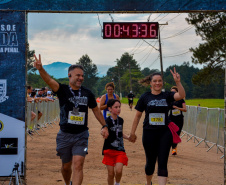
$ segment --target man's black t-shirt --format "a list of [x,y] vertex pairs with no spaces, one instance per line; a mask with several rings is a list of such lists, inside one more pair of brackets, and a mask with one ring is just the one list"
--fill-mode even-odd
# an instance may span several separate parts
[[[79,90],[73,90],[74,94],[74,96],[72,93],[68,85],[62,84],[59,83],[60,86],[58,91],[54,93],[56,93],[59,99],[60,109],[60,129],[64,132],[71,133],[73,134],[80,133],[88,129],[87,125],[88,117],[88,107],[91,108],[95,108],[97,105],[94,94],[88,89],[82,86],[81,89],[81,95],[79,98]],[[73,107],[75,107],[76,102],[78,103],[79,113],[80,114],[74,114],[72,113],[73,109]]]
[[174,101],[174,92],[161,92],[160,94],[156,95],[155,95],[150,92],[147,92],[143,94],[138,101],[136,106],[135,109],[141,112],[145,111],[145,118],[143,124],[143,129],[158,129],[167,127],[169,122],[168,111],[169,113],[170,104]]
[[133,100],[134,96],[135,97],[133,93],[129,93],[127,96],[129,100]]
[[118,116],[118,123],[116,118],[116,121],[115,119],[113,124],[112,120],[110,115],[105,121],[108,126],[109,135],[107,139],[106,138],[104,143],[103,150],[111,149],[119,151],[124,151],[125,153],[123,138],[123,122],[124,122],[122,118]]

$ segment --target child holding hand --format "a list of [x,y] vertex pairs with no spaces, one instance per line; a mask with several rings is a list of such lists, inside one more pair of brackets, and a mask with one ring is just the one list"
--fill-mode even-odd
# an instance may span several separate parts
[[128,140],[129,136],[123,134],[123,124],[124,120],[120,117],[118,115],[120,114],[121,110],[121,104],[119,100],[117,99],[109,99],[107,103],[107,106],[111,114],[106,120],[106,123],[108,127],[109,132],[109,136],[105,140],[103,148],[103,153],[104,157],[102,163],[106,165],[108,171],[108,175],[107,182],[108,180],[108,185],[114,185],[114,177],[115,179],[115,185],[120,185],[120,182],[122,175],[123,166],[128,164],[128,158],[125,152],[123,138]]

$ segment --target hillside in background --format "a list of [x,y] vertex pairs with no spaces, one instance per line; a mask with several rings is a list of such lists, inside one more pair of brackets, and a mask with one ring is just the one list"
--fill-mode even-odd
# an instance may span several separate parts
[[[54,63],[46,65],[43,65],[43,67],[47,72],[49,74],[55,78],[57,79],[62,78],[64,78],[68,76],[68,68],[71,64],[63,62],[54,62]],[[113,66],[107,65],[95,64],[97,65],[98,73],[98,77],[101,77],[106,76],[106,73],[109,68]],[[39,74],[37,70],[36,74]]]

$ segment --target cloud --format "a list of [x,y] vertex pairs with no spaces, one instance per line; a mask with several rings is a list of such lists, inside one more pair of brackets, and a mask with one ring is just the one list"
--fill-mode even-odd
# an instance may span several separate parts
[[[158,40],[146,40],[148,43],[155,44],[156,49],[152,49],[148,44],[141,40],[124,39],[118,40],[103,39],[101,30],[103,26],[103,22],[111,22],[113,17],[114,22],[147,22],[148,17],[151,23],[153,21],[159,21],[160,24],[164,24],[168,22],[168,25],[161,26],[162,50],[164,70],[169,65],[177,64],[179,65],[186,61],[191,61],[191,53],[189,53],[175,57],[166,57],[169,56],[179,54],[189,50],[189,48],[197,45],[201,42],[200,38],[196,36],[194,29],[186,30],[189,26],[185,20],[186,14],[179,14],[175,13],[169,14],[159,14],[155,13],[151,14],[110,14],[84,14],[56,13],[52,14],[42,13],[28,13],[28,37],[30,48],[37,52],[42,54],[43,63],[47,64],[58,61],[66,62],[71,64],[77,62],[81,56],[87,53],[95,64],[100,64],[115,65],[114,61],[118,58],[125,52],[134,53],[134,59],[137,60],[141,67],[142,68],[151,66],[153,68],[160,69],[159,58],[159,52],[155,50],[159,48]],[[185,30],[183,34],[176,36],[175,35]],[[171,36],[173,38],[164,39]]]

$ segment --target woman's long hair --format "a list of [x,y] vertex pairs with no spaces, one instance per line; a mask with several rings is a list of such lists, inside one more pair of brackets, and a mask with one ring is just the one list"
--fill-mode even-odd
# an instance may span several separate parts
[[151,80],[152,82],[153,76],[158,75],[162,77],[161,73],[156,72],[154,73],[153,73],[148,76],[147,76],[143,79],[139,80],[139,83],[145,86],[151,85],[150,84]]

